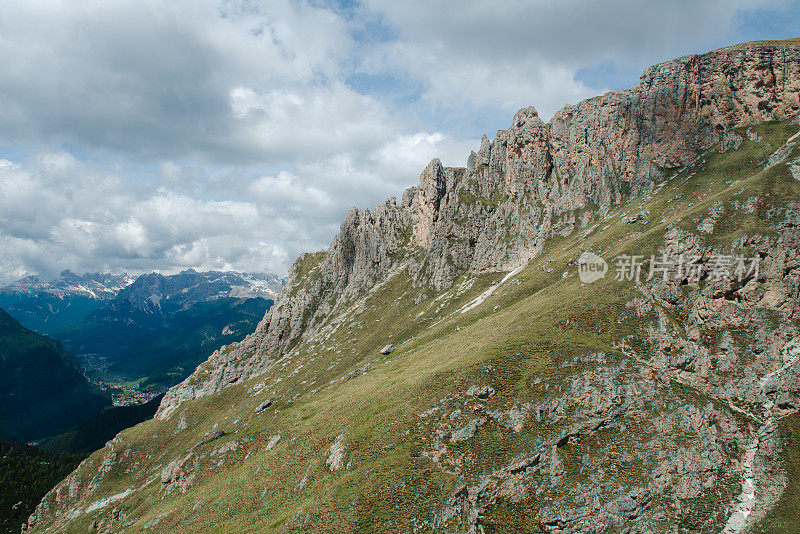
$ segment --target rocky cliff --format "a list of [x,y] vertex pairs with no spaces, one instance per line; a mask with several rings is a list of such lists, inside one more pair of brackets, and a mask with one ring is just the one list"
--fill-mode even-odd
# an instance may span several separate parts
[[546,124],[532,107],[519,110],[508,129],[499,131],[491,142],[485,135],[478,151],[470,154],[465,168],[446,168],[436,158],[423,170],[417,187],[406,190],[399,205],[392,198],[372,212],[351,209],[327,251],[303,256],[291,268],[289,280],[280,298],[252,335],[239,344],[218,350],[194,375],[167,393],[157,417],[166,417],[184,400],[206,395],[264,371],[300,341],[313,338],[322,323],[338,315],[400,264],[407,268],[415,285],[436,292],[450,287],[458,275],[515,269],[537,254],[551,236],[564,236],[607,214],[613,206],[651,190],[673,169],[694,162],[702,151],[723,141],[727,145],[742,141],[734,128],[795,116],[800,110],[800,49],[796,46],[752,43],[670,61],[647,68],[636,87],[593,98],[561,110]]

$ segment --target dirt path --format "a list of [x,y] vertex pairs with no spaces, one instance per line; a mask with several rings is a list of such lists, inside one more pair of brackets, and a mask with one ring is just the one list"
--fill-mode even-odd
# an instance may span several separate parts
[[466,313],[484,302],[486,298],[490,296],[502,285],[511,278],[522,271],[527,264],[523,264],[511,271],[498,283],[493,285],[461,309],[459,313]]
[[[743,468],[742,490],[737,499],[733,511],[721,534],[740,534],[744,532],[751,526],[748,520],[756,505],[756,489],[759,485],[753,466],[754,461],[762,439],[767,435],[775,431],[775,424],[774,403],[769,399],[762,404],[763,410],[764,422],[748,446],[743,459]],[[784,365],[780,368],[763,376],[760,382],[762,387],[771,379],[782,375],[800,359],[800,339],[795,338],[786,343],[782,349]]]

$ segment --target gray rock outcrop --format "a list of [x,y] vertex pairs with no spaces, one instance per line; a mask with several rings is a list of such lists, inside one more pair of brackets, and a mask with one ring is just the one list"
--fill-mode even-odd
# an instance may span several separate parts
[[254,333],[243,341],[216,353],[183,383],[169,390],[156,417],[167,418],[181,401],[209,394],[261,373],[300,342],[313,336],[325,319],[338,313],[400,265],[405,266],[415,285],[440,290],[448,288],[459,274],[513,269],[537,254],[552,235],[567,235],[585,223],[590,215],[602,215],[624,199],[645,193],[664,177],[664,169],[693,162],[700,151],[731,137],[729,129],[791,117],[800,113],[800,47],[753,43],[680,58],[647,68],[637,86],[564,107],[546,124],[532,107],[518,111],[508,129],[499,131],[491,142],[485,135],[478,151],[469,155],[466,168],[448,168],[435,158],[422,172],[418,187],[406,190],[399,205],[391,198],[371,212],[351,209],[327,251],[303,255],[293,264],[287,285]]

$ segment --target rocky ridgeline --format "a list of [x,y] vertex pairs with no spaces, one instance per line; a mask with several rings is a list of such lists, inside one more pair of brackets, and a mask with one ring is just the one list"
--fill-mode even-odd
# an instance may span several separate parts
[[218,351],[183,383],[169,390],[156,417],[167,418],[182,401],[203,396],[263,372],[301,341],[311,338],[327,320],[346,310],[354,300],[400,266],[405,266],[415,285],[439,291],[448,287],[459,274],[513,269],[537,254],[552,235],[567,235],[628,198],[650,191],[668,169],[695,161],[698,152],[718,143],[734,146],[742,139],[730,129],[790,117],[800,113],[800,48],[786,45],[774,46],[754,43],[676,59],[647,68],[636,87],[594,98],[564,108],[545,124],[532,107],[520,110],[507,130],[498,131],[492,142],[484,135],[479,150],[470,154],[465,168],[447,168],[435,159],[422,171],[418,187],[405,191],[399,204],[391,198],[371,212],[351,209],[327,251],[301,256],[292,267],[287,285],[256,331],[242,342]]

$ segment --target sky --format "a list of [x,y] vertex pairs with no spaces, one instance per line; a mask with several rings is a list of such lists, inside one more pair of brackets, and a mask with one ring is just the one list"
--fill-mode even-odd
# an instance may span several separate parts
[[482,136],[508,127],[516,109],[533,105],[546,121],[561,107],[601,93],[635,85],[643,68],[660,61],[750,40],[796,37],[800,34],[800,8],[795,1],[685,0],[444,1],[440,0],[287,0],[253,1],[211,0],[4,0],[0,16],[0,251],[0,285],[33,273],[50,279],[65,268],[77,272],[174,272],[189,268],[284,273],[299,254],[327,247],[350,207],[371,208],[415,184],[426,163],[436,156],[446,165],[463,166]]

